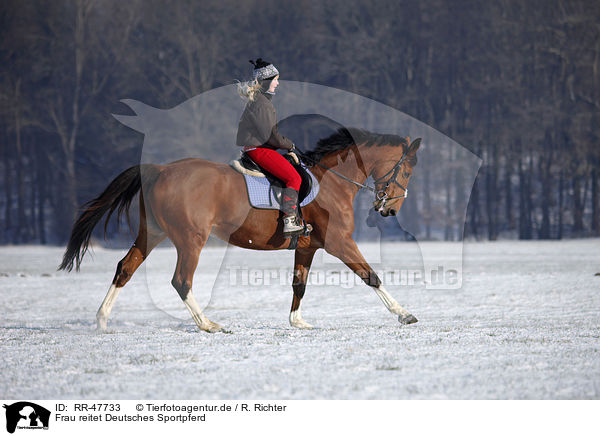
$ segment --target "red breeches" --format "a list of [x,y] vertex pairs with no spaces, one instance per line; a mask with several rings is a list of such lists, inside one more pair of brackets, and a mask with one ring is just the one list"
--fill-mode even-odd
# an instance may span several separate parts
[[259,166],[284,182],[286,186],[299,192],[302,180],[301,177],[291,164],[279,153],[275,150],[267,148],[261,147],[246,152],[254,162],[256,162]]

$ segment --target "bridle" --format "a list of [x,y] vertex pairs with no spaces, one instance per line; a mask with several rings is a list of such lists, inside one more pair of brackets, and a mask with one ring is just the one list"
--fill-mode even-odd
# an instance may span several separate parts
[[[331,172],[341,178],[361,188],[367,189],[375,194],[376,201],[380,201],[379,208],[375,210],[380,213],[383,209],[387,201],[402,198],[407,198],[408,192],[407,188],[398,182],[397,179],[400,169],[407,157],[410,147],[407,147],[400,159],[388,172],[374,181],[374,187],[358,182],[357,182],[334,170],[307,156],[296,148],[301,156],[307,160],[309,160],[323,168]],[[389,197],[387,190],[392,183],[396,184],[398,186],[403,190],[403,194],[398,196]],[[382,189],[377,189],[377,184],[391,174],[391,176],[386,181]]]
[[[406,158],[408,150],[408,147],[398,162],[385,174],[374,181],[375,187],[383,179],[385,179],[391,172],[392,174],[390,177],[385,183],[383,189],[377,190],[370,188],[375,194],[376,200],[381,202],[377,211],[378,212],[382,211],[387,201],[402,198],[407,198],[408,194],[407,187],[399,183],[397,179],[400,169]],[[388,196],[387,190],[392,182],[402,189],[403,193],[404,194],[392,197]]]

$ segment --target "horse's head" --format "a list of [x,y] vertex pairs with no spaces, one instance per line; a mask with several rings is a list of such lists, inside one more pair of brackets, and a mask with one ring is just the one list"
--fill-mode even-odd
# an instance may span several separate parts
[[408,185],[413,169],[417,161],[416,154],[421,142],[420,137],[411,143],[409,138],[407,138],[406,144],[401,147],[389,147],[395,151],[394,155],[387,155],[377,162],[371,174],[375,181],[376,194],[376,198],[373,204],[375,210],[385,217],[392,215],[396,215],[408,194]]

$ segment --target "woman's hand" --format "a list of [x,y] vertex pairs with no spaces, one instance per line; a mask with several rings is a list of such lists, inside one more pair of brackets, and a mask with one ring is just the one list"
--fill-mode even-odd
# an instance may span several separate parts
[[300,165],[300,161],[298,157],[294,152],[290,150],[286,155],[291,156],[293,160],[294,160],[297,165]]

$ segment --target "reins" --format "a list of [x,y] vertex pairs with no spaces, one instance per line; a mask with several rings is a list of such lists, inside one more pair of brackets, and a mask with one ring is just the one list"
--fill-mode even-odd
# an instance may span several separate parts
[[[336,175],[344,180],[362,188],[369,190],[375,194],[376,200],[381,201],[378,211],[382,210],[387,201],[399,198],[406,198],[408,193],[407,188],[402,185],[396,180],[401,166],[405,160],[409,149],[407,148],[398,162],[385,174],[374,181],[374,187],[355,181],[340,173],[322,164],[318,161],[309,157],[303,152],[296,147],[296,150],[302,158],[315,164]],[[405,192],[401,195],[392,197],[388,196],[387,190],[391,183],[395,183]],[[391,172],[392,174],[385,184],[384,188],[378,190],[376,186],[379,182],[389,175]]]

